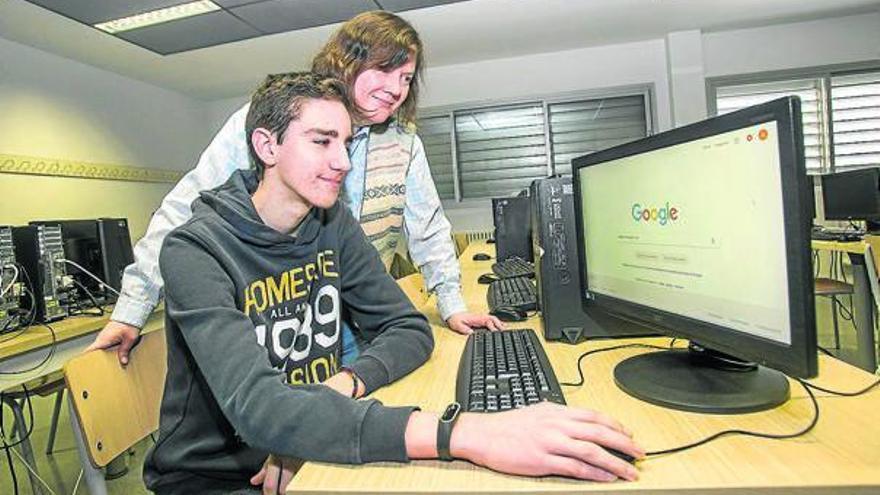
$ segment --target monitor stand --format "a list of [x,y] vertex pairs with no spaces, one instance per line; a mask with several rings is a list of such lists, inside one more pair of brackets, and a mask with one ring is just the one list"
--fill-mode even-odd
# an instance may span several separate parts
[[647,402],[672,409],[711,414],[736,414],[762,411],[784,404],[789,399],[789,382],[785,375],[777,371],[751,363],[741,361],[733,357],[701,346],[692,342],[688,349],[677,349],[643,354],[626,359],[617,365],[614,370],[615,383],[624,391],[630,395]]

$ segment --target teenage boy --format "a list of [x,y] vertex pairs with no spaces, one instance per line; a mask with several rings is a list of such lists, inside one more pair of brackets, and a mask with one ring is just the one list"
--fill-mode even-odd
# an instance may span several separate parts
[[[598,443],[638,456],[643,455],[619,424],[597,413],[547,405],[492,415],[463,414],[440,425],[438,415],[407,407],[387,407],[375,400],[353,400],[410,372],[429,358],[433,345],[430,327],[386,272],[378,254],[348,210],[335,201],[349,164],[346,146],[352,133],[344,88],[336,80],[307,73],[272,76],[254,93],[246,124],[249,148],[256,170],[236,172],[222,187],[201,193],[193,205],[193,218],[169,234],[159,256],[165,285],[169,366],[161,412],[159,439],[148,456],[143,474],[148,487],[158,493],[243,492],[269,455],[341,463],[460,457],[503,472],[534,475],[557,474],[604,480],[636,477],[633,467],[604,451]],[[340,367],[340,326],[344,307],[369,345],[349,367]]]

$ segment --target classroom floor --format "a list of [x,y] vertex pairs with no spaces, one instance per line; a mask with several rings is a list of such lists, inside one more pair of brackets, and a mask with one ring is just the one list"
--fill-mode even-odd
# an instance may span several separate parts
[[[68,408],[63,406],[55,443],[55,449],[53,455],[46,455],[45,451],[54,400],[54,395],[46,398],[37,397],[32,400],[36,421],[31,440],[35,451],[39,472],[52,491],[43,490],[44,494],[72,494],[80,471],[80,464],[68,419]],[[109,494],[134,494],[149,493],[143,485],[141,474],[145,453],[152,441],[148,438],[137,446],[127,460],[129,469],[126,475],[107,482]],[[819,332],[819,345],[833,352],[833,330],[830,313],[830,299],[819,297],[816,302],[817,320]],[[841,320],[839,329],[841,344],[840,357],[846,361],[854,354],[856,341],[854,329],[849,321]],[[19,491],[21,495],[33,493],[23,464],[17,457],[13,456]],[[0,494],[14,494],[9,468],[4,456],[0,456]],[[4,408],[4,425],[12,425],[12,420],[8,408]],[[89,492],[81,481],[76,493],[85,494]]]

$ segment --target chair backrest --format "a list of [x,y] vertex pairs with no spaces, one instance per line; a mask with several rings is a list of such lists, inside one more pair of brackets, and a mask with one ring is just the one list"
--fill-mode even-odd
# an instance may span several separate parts
[[159,424],[159,413],[167,366],[166,359],[167,352],[164,330],[158,330],[143,335],[140,343],[132,350],[128,365],[124,368],[119,364],[115,350],[105,351],[94,351],[78,356],[65,365],[65,379],[70,392],[69,396],[78,419],[91,463],[97,468],[105,466],[113,459],[157,429]]
[[406,295],[417,308],[427,300],[429,296],[425,289],[423,276],[419,273],[414,273],[412,274],[396,280],[396,281]]

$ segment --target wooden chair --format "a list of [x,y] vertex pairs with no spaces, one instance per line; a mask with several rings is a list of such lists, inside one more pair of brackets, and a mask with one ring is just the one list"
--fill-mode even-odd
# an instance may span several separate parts
[[[854,285],[834,278],[832,272],[830,277],[818,277],[814,279],[814,291],[816,296],[822,296],[831,298],[831,308],[834,337],[834,348],[840,350],[840,342],[838,316],[839,296],[854,294]],[[842,272],[842,256],[838,262]],[[837,252],[831,255],[836,256]]]
[[115,350],[90,352],[77,357],[67,363],[64,370],[65,378],[69,392],[70,416],[84,473],[84,479],[92,495],[107,494],[105,481],[100,469],[150,434],[158,429],[160,406],[167,368],[166,357],[167,352],[164,331],[154,331],[144,335],[132,351],[128,366],[122,367],[118,362]]

